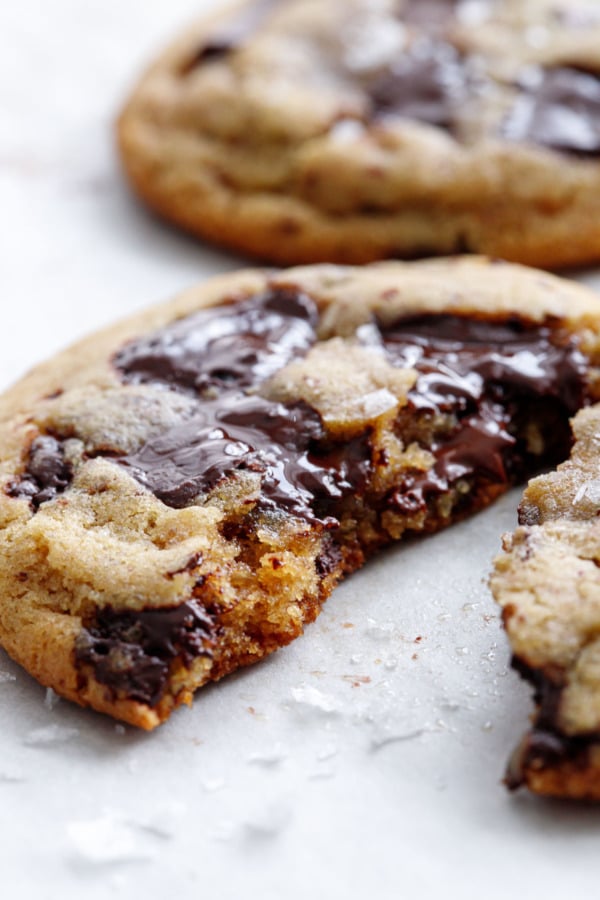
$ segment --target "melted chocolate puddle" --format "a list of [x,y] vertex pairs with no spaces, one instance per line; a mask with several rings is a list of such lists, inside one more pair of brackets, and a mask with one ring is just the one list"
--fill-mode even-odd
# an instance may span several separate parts
[[194,395],[212,396],[225,390],[250,387],[264,381],[295,358],[304,355],[316,340],[315,328],[318,320],[318,315],[314,302],[303,293],[282,289],[268,291],[244,301],[215,309],[209,308],[177,321],[160,331],[125,346],[114,358],[114,363],[125,382],[133,384],[158,384],[185,391]]
[[328,508],[345,495],[363,487],[369,470],[370,453],[366,437],[342,448],[328,442],[318,413],[302,402],[290,407],[261,398],[248,392],[295,358],[303,356],[316,341],[317,309],[309,298],[295,291],[275,290],[220,310],[207,310],[183,320],[146,339],[127,346],[114,360],[126,382],[159,384],[200,395],[197,415],[126,457],[116,460],[168,505],[178,509],[188,505],[237,471],[258,474],[261,484],[260,509],[281,509],[312,521],[328,520]]
[[409,417],[418,414],[432,417],[452,413],[456,422],[451,431],[437,436],[430,448],[437,460],[431,470],[408,478],[391,496],[391,505],[400,512],[409,514],[425,508],[430,497],[447,492],[456,481],[478,479],[499,484],[521,480],[540,463],[540,453],[532,453],[517,432],[530,415],[540,429],[544,463],[549,465],[566,457],[570,443],[568,418],[584,405],[587,362],[571,338],[557,345],[557,337],[548,327],[528,327],[520,321],[497,323],[442,315],[413,317],[382,330],[383,343],[394,364],[414,368],[420,373],[416,385],[409,395]]
[[[255,473],[261,484],[260,509],[282,510],[308,520],[332,522],[345,496],[366,493],[372,465],[368,431],[348,445],[329,441],[317,412],[302,403],[287,407],[248,392],[290,359],[305,353],[315,340],[316,313],[308,298],[287,293],[265,294],[237,306],[195,315],[126,348],[114,359],[125,381],[166,384],[169,388],[205,393],[208,388],[219,394],[199,402],[197,416],[117,461],[168,505],[181,509],[238,471]],[[571,339],[560,342],[549,328],[529,326],[517,321],[498,323],[438,315],[409,318],[378,330],[381,347],[395,366],[414,368],[420,373],[401,422],[410,430],[412,421],[445,417],[446,426],[435,425],[431,450],[437,461],[430,471],[407,476],[386,501],[398,512],[412,513],[462,479],[504,484],[524,476],[540,459],[517,434],[523,406],[528,417],[534,407],[546,461],[565,456],[569,440],[568,417],[585,403],[586,361]]]

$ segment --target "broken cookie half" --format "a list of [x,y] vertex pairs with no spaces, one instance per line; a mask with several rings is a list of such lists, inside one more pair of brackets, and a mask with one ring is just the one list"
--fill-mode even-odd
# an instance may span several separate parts
[[272,273],[249,271],[212,280],[182,296],[81,342],[31,373],[0,399],[0,640],[9,653],[43,683],[67,698],[151,730],[205,683],[255,661],[300,635],[341,577],[357,568],[379,547],[408,534],[435,531],[489,504],[511,484],[568,456],[573,413],[599,398],[600,301],[583,287],[519,267],[471,258],[414,264],[388,263],[362,269],[317,266]]
[[514,789],[524,785],[541,794],[600,800],[600,406],[581,411],[572,423],[576,440],[570,459],[553,472],[530,481],[519,510],[520,527],[505,539],[505,552],[497,559],[491,588],[504,609],[505,626],[514,652],[513,665],[535,688],[536,711],[533,726],[514,753],[507,772],[507,784]]

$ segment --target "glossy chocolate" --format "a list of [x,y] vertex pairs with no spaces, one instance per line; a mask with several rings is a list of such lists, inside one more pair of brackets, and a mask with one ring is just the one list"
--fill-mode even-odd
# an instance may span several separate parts
[[382,73],[370,86],[368,91],[372,104],[372,114],[374,118],[391,117],[402,117],[454,131],[460,107],[468,92],[468,72],[463,60],[456,50],[448,44],[428,41],[423,41],[414,45],[410,52],[401,55],[391,68]]
[[508,140],[538,144],[554,150],[585,156],[595,156],[600,154],[600,73],[572,67],[557,67],[531,71],[530,76],[520,82],[521,94],[503,126],[502,133]]
[[[180,321],[149,338],[128,346],[114,359],[124,380],[157,384],[202,394],[217,389],[220,396],[199,402],[196,416],[143,446],[138,452],[117,460],[167,505],[180,508],[202,498],[234,473],[253,473],[260,488],[259,510],[280,509],[299,517],[330,522],[344,497],[366,492],[372,465],[368,430],[349,444],[335,444],[328,440],[317,412],[301,403],[288,407],[247,392],[291,358],[306,351],[315,338],[316,310],[309,299],[289,291],[263,294],[234,307],[210,310]],[[386,501],[394,510],[409,515],[424,508],[431,496],[443,494],[461,478],[501,484],[522,474],[527,454],[511,430],[519,403],[549,404],[548,432],[562,420],[561,439],[568,440],[567,418],[584,403],[586,361],[571,340],[558,344],[547,327],[529,327],[517,321],[498,323],[448,316],[419,316],[379,328],[381,346],[394,365],[417,368],[420,377],[409,396],[410,416],[452,415],[452,425],[437,432],[431,449],[437,461],[428,473],[408,474]]]
[[129,699],[152,706],[156,705],[161,698],[168,680],[172,661],[178,659],[187,667],[199,656],[211,657],[215,634],[214,620],[196,600],[190,600],[175,608],[150,610],[138,612],[118,612],[110,608],[104,609],[78,636],[75,651],[76,661],[79,665],[92,666],[97,681]]
[[501,484],[515,480],[535,467],[535,461],[517,438],[519,410],[525,407],[544,432],[544,459],[564,456],[569,439],[568,418],[585,403],[586,361],[571,338],[556,344],[557,337],[546,327],[529,327],[518,321],[498,322],[480,321],[447,315],[409,317],[382,329],[383,345],[394,364],[416,368],[420,375],[409,397],[409,414],[436,416],[452,414],[455,424],[449,432],[438,434],[431,449],[437,461],[429,472],[410,475],[390,494],[390,504],[396,511],[409,515],[424,510],[431,497],[445,493],[456,482],[463,479]]
[[[331,531],[314,566],[322,578],[339,571],[344,562],[334,533],[347,499],[368,494],[373,466],[369,427],[351,441],[334,441],[328,436],[317,412],[302,401],[290,406],[267,400],[255,393],[260,384],[288,362],[306,353],[316,340],[317,311],[312,299],[292,289],[267,291],[237,304],[208,309],[125,346],[112,360],[123,381],[187,393],[197,399],[195,415],[146,444],[133,454],[114,460],[166,504],[179,509],[198,501],[233,476],[254,478],[250,506],[265,514],[291,514]],[[548,329],[512,321],[495,323],[446,315],[408,317],[390,324],[375,323],[370,335],[393,365],[416,368],[419,378],[408,396],[408,425],[441,417],[446,426],[432,429],[435,464],[427,473],[408,474],[390,495],[369,497],[373,510],[393,509],[408,516],[424,508],[431,497],[444,495],[462,478],[472,484],[505,483],[514,474],[510,460],[525,453],[511,429],[522,405],[550,402],[559,410],[550,420],[553,428],[584,402],[585,361],[571,339],[562,340]],[[186,666],[196,656],[209,654],[214,627],[212,618],[193,600],[176,609],[123,613],[107,610],[85,628],[77,642],[76,655],[78,666],[91,665],[99,682],[132,699],[154,706],[163,694],[173,660],[178,659]],[[240,520],[232,524],[241,534],[249,525]]]
[[263,510],[283,509],[292,514],[314,520],[316,508],[326,517],[331,506],[343,496],[365,485],[370,455],[367,441],[337,451],[326,443],[319,416],[304,404],[288,407],[256,397],[232,393],[219,400],[202,404],[197,417],[142,447],[139,452],[117,460],[167,505],[178,508],[188,505],[236,472],[252,472],[260,478],[261,496],[258,506]]
[[302,293],[279,288],[238,303],[204,310],[175,322],[148,337],[128,344],[112,360],[126,382],[136,384],[161,384],[199,395],[252,386],[269,377],[296,357],[304,355],[316,340],[315,327],[318,316],[314,302]]
[[364,485],[369,467],[370,454],[367,439],[354,442],[342,450],[326,441],[320,418],[314,410],[301,403],[288,407],[245,392],[259,384],[295,358],[305,354],[316,340],[317,311],[313,301],[300,292],[282,289],[267,292],[237,304],[204,311],[177,322],[150,337],[126,346],[113,360],[125,382],[160,385],[192,393],[204,399],[193,418],[142,447],[137,453],[117,460],[166,504],[180,509],[211,490],[234,472],[252,472],[260,478],[261,492],[260,509],[282,509],[314,521],[317,508],[321,518],[328,519],[328,508],[343,496]]
[[49,435],[41,435],[33,441],[30,448],[26,469],[22,476],[11,483],[8,488],[9,496],[28,499],[36,511],[42,503],[53,499],[65,490],[71,482],[72,472],[70,465],[65,461],[63,443]]

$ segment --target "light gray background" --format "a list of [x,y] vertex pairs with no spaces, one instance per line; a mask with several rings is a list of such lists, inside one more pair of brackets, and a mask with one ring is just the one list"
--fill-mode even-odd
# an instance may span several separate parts
[[[508,795],[500,784],[505,760],[527,723],[529,693],[507,668],[508,649],[484,581],[502,532],[514,526],[517,492],[486,513],[440,536],[388,552],[340,588],[308,635],[262,665],[201,692],[192,709],[179,712],[161,731],[148,736],[55,700],[0,653],[0,895],[9,898],[199,897],[238,898],[496,898],[529,896],[546,900],[596,892],[600,811]],[[33,364],[88,331],[170,295],[203,276],[240,266],[240,259],[197,245],[149,217],[126,195],[114,158],[110,128],[120,101],[146,59],[203,4],[189,0],[46,0],[23,0],[0,7],[0,204],[3,226],[1,246],[0,387],[6,386]]]

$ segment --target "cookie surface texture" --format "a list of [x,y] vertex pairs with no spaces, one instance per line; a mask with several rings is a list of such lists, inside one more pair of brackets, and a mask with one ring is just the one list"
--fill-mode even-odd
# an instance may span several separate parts
[[600,338],[600,302],[586,288],[516,266],[471,258],[423,263],[389,263],[358,269],[322,265],[270,273],[249,271],[214,279],[170,302],[93,336],[33,371],[0,399],[0,638],[7,651],[44,684],[71,699],[150,730],[202,685],[255,661],[298,636],[342,576],[357,568],[379,547],[408,534],[434,531],[487,505],[511,483],[567,457],[570,443],[569,417],[598,396],[594,373]]
[[600,259],[600,10],[593,0],[294,0],[259,0],[222,11],[190,28],[144,75],[123,111],[118,128],[122,160],[134,189],[155,210],[191,232],[260,258],[286,264],[317,262],[362,263],[384,258],[409,258],[474,251],[551,269]]

